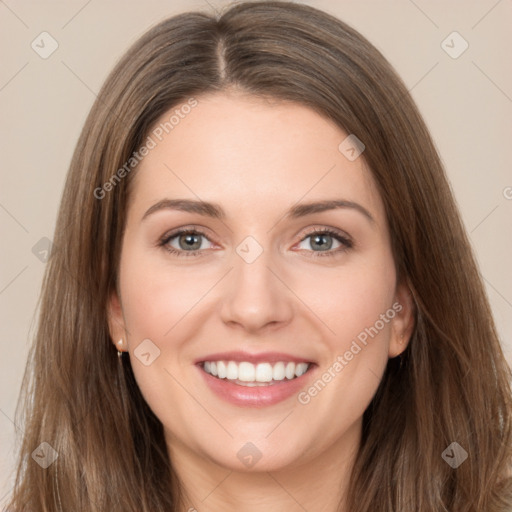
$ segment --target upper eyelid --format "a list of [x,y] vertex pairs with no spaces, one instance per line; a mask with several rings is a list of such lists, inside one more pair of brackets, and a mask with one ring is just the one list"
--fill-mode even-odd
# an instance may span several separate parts
[[201,227],[197,227],[191,226],[193,227],[176,228],[178,229],[168,231],[159,239],[162,241],[166,241],[182,234],[189,233],[196,233],[208,238],[211,242],[210,237],[205,229]]
[[331,232],[335,235],[345,238],[352,241],[352,236],[347,233],[346,231],[339,228],[330,227],[324,226],[325,227],[319,226],[319,227],[315,226],[311,228],[307,228],[307,230],[304,234],[301,239],[302,241],[306,237],[316,233]]

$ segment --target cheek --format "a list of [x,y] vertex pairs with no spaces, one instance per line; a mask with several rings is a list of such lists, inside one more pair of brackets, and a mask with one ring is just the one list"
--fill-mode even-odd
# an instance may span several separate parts
[[396,278],[392,255],[386,250],[379,254],[337,271],[336,276],[324,279],[321,287],[310,288],[309,299],[313,309],[320,319],[328,328],[322,328],[325,333],[323,357],[319,364],[317,384],[312,388],[303,390],[301,403],[306,404],[310,403],[318,412],[325,408],[324,414],[328,414],[328,409],[335,404],[342,405],[347,417],[336,420],[341,422],[360,416],[370,401],[376,390],[387,363],[392,321],[396,313],[393,307]]
[[213,277],[211,272],[204,272],[200,266],[171,266],[165,264],[165,256],[154,255],[150,257],[141,250],[139,255],[136,246],[129,258],[125,259],[121,267],[121,294],[123,298],[123,307],[127,328],[134,347],[140,339],[149,338],[163,349],[163,343],[172,344],[176,337],[171,334],[175,327],[189,314],[211,287]]
[[392,255],[386,250],[370,255],[366,258],[354,259],[354,264],[346,265],[335,271],[319,274],[314,281],[315,286],[311,286],[312,281],[308,279],[309,285],[302,288],[303,297],[308,297],[308,303],[325,325],[329,327],[331,344],[338,349],[344,349],[348,343],[360,333],[373,326],[378,322],[377,329],[387,335],[389,328],[389,321],[382,324],[381,315],[385,314],[391,308],[395,292],[396,276]]
[[141,254],[135,246],[129,257],[122,262],[121,271],[121,293],[132,369],[140,391],[148,404],[158,418],[184,437],[188,421],[187,412],[193,410],[196,405],[179,383],[184,382],[188,367],[182,363],[187,359],[187,355],[183,349],[191,339],[198,337],[199,322],[190,322],[201,297],[206,293],[212,282],[211,278],[177,268],[171,269],[156,259]]
[[344,414],[332,417],[333,429],[337,431],[347,428],[347,424],[362,415],[375,393],[388,360],[388,351],[392,321],[396,313],[393,307],[396,277],[392,255],[386,250],[379,255],[339,272],[334,280],[325,281],[323,300],[316,303],[320,315],[332,332],[324,338],[327,346],[326,356],[321,362],[316,381],[299,395],[299,403],[303,404],[311,413],[319,416],[332,414],[332,410],[343,410]]
[[202,323],[196,319],[208,309],[208,292],[218,279],[218,269],[197,266],[175,265],[171,267],[165,260],[165,255],[149,254],[142,243],[136,243],[128,238],[125,247],[126,256],[121,262],[120,277],[124,316],[131,363],[138,386],[147,402],[159,418],[166,418],[169,413],[168,406],[171,401],[182,401],[185,409],[195,406],[177,383],[185,381],[189,374],[192,356],[191,351],[194,340],[204,338],[201,334]]

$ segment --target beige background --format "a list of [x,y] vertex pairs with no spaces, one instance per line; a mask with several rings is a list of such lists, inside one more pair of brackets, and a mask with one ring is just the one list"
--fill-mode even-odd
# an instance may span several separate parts
[[[36,304],[45,265],[32,253],[33,246],[43,237],[52,238],[57,209],[72,152],[85,118],[106,75],[126,48],[152,25],[173,14],[187,10],[211,11],[227,3],[212,0],[152,1],[145,2],[84,0],[39,2],[0,0],[0,44],[3,64],[0,69],[1,155],[0,225],[2,235],[0,285],[0,508],[11,488],[15,437],[14,412],[28,347],[28,339],[34,328]],[[508,361],[512,362],[512,274],[510,270],[512,250],[512,140],[512,72],[508,61],[511,48],[512,4],[509,0],[454,1],[396,0],[386,2],[365,0],[354,1],[313,0],[305,2],[334,14],[359,30],[390,60],[404,80],[424,115],[444,162],[479,262]],[[455,30],[469,43],[468,49],[455,60],[446,53],[440,44]],[[30,45],[44,30],[58,42],[58,48],[48,59],[42,59]],[[447,41],[453,53],[461,48],[462,41],[452,38]]]

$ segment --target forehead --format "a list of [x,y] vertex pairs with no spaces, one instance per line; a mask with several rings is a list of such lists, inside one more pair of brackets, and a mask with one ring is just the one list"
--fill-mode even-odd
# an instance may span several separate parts
[[320,199],[336,199],[357,200],[370,210],[379,223],[384,216],[383,206],[371,174],[362,157],[351,161],[341,149],[348,134],[327,118],[300,104],[231,93],[218,93],[197,97],[196,107],[183,109],[177,105],[161,116],[149,133],[154,146],[140,163],[133,177],[131,207],[138,209],[149,206],[165,197],[188,197],[221,203],[229,216],[230,210],[238,213],[241,207],[252,213],[266,211],[277,214],[284,206],[288,207],[299,202]]

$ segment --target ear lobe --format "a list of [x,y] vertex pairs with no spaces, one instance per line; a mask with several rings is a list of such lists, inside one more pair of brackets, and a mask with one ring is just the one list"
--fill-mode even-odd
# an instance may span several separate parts
[[407,348],[415,326],[415,314],[416,308],[414,299],[410,290],[406,283],[402,283],[397,286],[395,301],[392,308],[397,312],[392,321],[392,330],[389,348],[389,358],[393,358],[398,356]]
[[124,318],[121,303],[117,291],[114,290],[110,296],[107,305],[107,317],[110,335],[112,343],[116,346],[116,349],[121,350],[120,346],[118,344],[120,339],[126,340],[126,331]]

